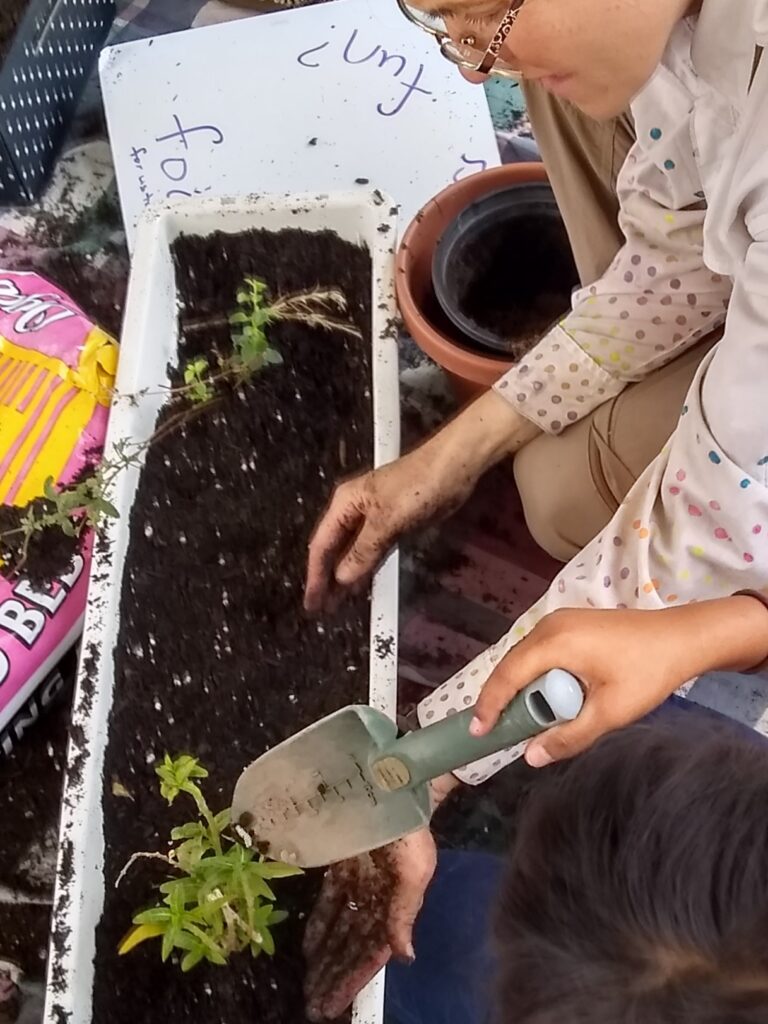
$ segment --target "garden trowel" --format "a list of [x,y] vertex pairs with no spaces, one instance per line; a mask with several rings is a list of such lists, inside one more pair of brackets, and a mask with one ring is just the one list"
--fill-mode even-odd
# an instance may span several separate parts
[[575,677],[556,668],[530,684],[509,704],[494,729],[481,739],[469,734],[469,725],[475,711],[472,707],[397,739],[397,726],[387,715],[368,706],[349,706],[323,719],[260,757],[245,770],[238,781],[233,798],[232,819],[243,837],[271,858],[304,867],[323,866],[373,850],[427,825],[431,815],[428,780],[510,747],[558,723],[575,719],[583,705],[583,691]]

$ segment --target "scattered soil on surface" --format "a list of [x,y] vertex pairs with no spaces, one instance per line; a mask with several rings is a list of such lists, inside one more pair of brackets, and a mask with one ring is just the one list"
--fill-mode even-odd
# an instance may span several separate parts
[[37,263],[38,271],[73,299],[92,321],[116,339],[120,338],[122,315],[127,285],[127,275],[123,276],[122,250],[115,245],[110,253],[115,265],[112,272],[106,272],[102,265],[97,266],[93,261],[74,253],[62,250],[53,250]]
[[[119,640],[115,654],[115,694],[104,773],[106,857],[106,907],[97,935],[94,1020],[119,1024],[167,1024],[168,1006],[182,1019],[207,1022],[257,1021],[261,1024],[303,1024],[301,937],[319,882],[316,873],[278,885],[279,902],[292,916],[275,930],[278,952],[274,958],[240,955],[225,969],[204,964],[185,976],[174,963],[161,964],[158,943],[149,943],[123,959],[115,951],[135,912],[152,902],[159,873],[152,864],[135,866],[117,891],[113,883],[133,852],[163,850],[171,827],[193,816],[183,797],[169,810],[159,794],[153,765],[166,753],[191,752],[211,770],[205,791],[213,808],[227,807],[241,769],[265,750],[339,707],[368,698],[369,606],[366,595],[346,603],[334,617],[316,623],[301,612],[307,541],[337,478],[372,464],[372,424],[370,346],[371,265],[368,253],[329,234],[259,233],[181,239],[175,245],[182,323],[225,316],[234,309],[236,293],[246,275],[265,279],[273,295],[286,295],[317,286],[341,288],[365,340],[290,324],[273,324],[269,334],[285,363],[265,370],[241,390],[223,392],[218,405],[150,448],[131,517],[131,538],[123,577]],[[179,361],[232,349],[228,327],[188,332]],[[116,780],[133,799],[113,795]]]
[[563,765],[551,766],[545,773],[529,767],[522,758],[498,772],[481,787],[461,787],[437,810],[432,822],[433,831],[439,848],[476,850],[501,856],[507,856],[516,838],[520,816],[524,803],[535,796],[537,789],[552,773],[563,770]]
[[48,950],[51,909],[45,905],[22,905],[0,904],[0,957],[11,960],[20,966],[25,976],[34,981],[43,981],[45,977]]
[[[9,756],[0,756],[0,821],[2,825],[2,841],[0,845],[0,884],[11,888],[18,886],[27,892],[38,888],[23,865],[29,849],[45,845],[47,833],[57,833],[64,773],[73,679],[77,654],[73,651],[62,662],[61,669],[67,684],[57,702],[24,736]],[[3,951],[3,933],[0,929],[0,955]]]

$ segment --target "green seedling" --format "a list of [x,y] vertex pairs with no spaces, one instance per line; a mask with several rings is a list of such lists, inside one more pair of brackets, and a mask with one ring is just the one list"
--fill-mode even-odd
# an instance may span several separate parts
[[[0,542],[17,535],[22,537],[19,557],[11,569],[17,575],[26,563],[32,536],[55,527],[68,536],[80,537],[88,527],[99,531],[107,519],[118,517],[118,513],[109,496],[117,475],[130,465],[138,465],[142,452],[174,432],[218,399],[219,385],[239,386],[249,381],[266,366],[282,364],[282,355],[269,343],[268,328],[277,322],[296,322],[313,329],[335,332],[361,338],[361,332],[348,317],[348,304],[343,292],[334,288],[318,288],[269,300],[267,284],[259,278],[246,277],[236,295],[237,307],[229,316],[211,318],[187,325],[185,329],[191,331],[226,325],[231,329],[232,353],[214,365],[204,356],[196,356],[182,367],[183,384],[169,390],[172,397],[190,403],[169,416],[150,438],[142,443],[126,440],[116,445],[113,458],[103,460],[94,472],[80,483],[57,488],[52,477],[45,482],[44,500],[31,503],[17,528],[0,535]],[[126,396],[135,402],[139,396]]]
[[212,368],[205,357],[196,357],[183,367],[184,386],[173,389],[174,394],[184,396],[195,404],[206,403],[213,399],[218,384],[223,382],[238,385],[248,381],[265,366],[283,364],[282,354],[270,344],[268,326],[278,322],[298,322],[311,328],[338,332],[360,338],[361,332],[346,316],[348,308],[345,296],[339,289],[316,289],[278,298],[270,302],[266,283],[259,278],[247,277],[236,294],[237,309],[227,317],[215,317],[186,325],[186,331],[192,331],[227,325],[231,328],[232,354],[219,360],[218,368]]
[[276,895],[268,882],[301,874],[301,869],[288,864],[267,861],[252,845],[249,837],[242,832],[242,843],[230,834],[229,810],[213,814],[198,783],[209,775],[194,757],[184,755],[174,759],[167,755],[156,769],[162,795],[170,805],[183,793],[193,800],[197,810],[197,819],[173,829],[169,853],[138,853],[133,856],[117,880],[118,885],[133,863],[140,858],[161,859],[180,875],[160,885],[161,899],[154,906],[135,914],[132,927],[119,946],[119,954],[126,954],[144,941],[160,937],[162,961],[166,961],[175,950],[179,950],[181,970],[187,972],[204,960],[217,965],[227,965],[231,954],[249,950],[254,957],[276,952],[272,929],[289,915],[276,907]]
[[232,338],[234,353],[231,363],[235,375],[247,377],[266,365],[282,363],[282,355],[270,345],[266,331],[267,326],[277,318],[274,311],[267,303],[267,286],[262,280],[254,278],[246,278],[243,286],[237,293],[238,308],[229,318],[229,323],[232,328]]
[[209,377],[209,367],[208,360],[203,357],[199,357],[185,364],[183,375],[188,397],[194,404],[206,403],[212,399],[214,394],[214,386]]
[[118,475],[130,465],[136,465],[143,446],[126,441],[116,443],[113,458],[103,460],[91,473],[78,483],[57,488],[54,477],[46,478],[43,488],[44,500],[31,503],[27,508],[19,526],[0,535],[0,542],[21,536],[19,556],[12,569],[18,575],[26,562],[33,537],[50,529],[58,529],[68,537],[80,537],[87,529],[102,530],[106,521],[118,517],[119,513],[108,496]]

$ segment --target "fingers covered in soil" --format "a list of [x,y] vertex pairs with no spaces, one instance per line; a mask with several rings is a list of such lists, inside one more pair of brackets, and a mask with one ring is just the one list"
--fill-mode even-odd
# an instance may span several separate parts
[[333,866],[326,874],[320,896],[308,924],[304,944],[307,967],[305,990],[308,1018],[313,1021],[333,1020],[349,1007],[357,995],[392,956],[388,936],[388,924],[392,899],[398,881],[387,856],[374,859],[373,855],[368,854]]

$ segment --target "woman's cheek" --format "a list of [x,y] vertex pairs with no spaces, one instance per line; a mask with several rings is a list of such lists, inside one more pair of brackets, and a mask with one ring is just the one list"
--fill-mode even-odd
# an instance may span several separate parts
[[572,69],[563,66],[562,41],[564,34],[562,24],[557,26],[547,12],[546,8],[537,10],[537,3],[528,7],[524,7],[509,36],[503,52],[506,60],[519,66],[527,76],[536,76],[547,73],[562,73]]

